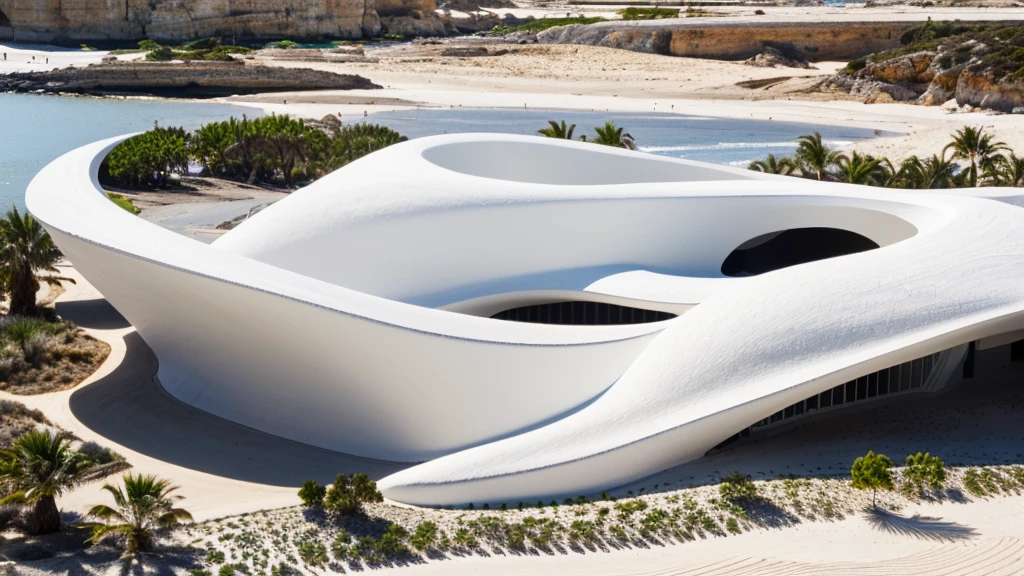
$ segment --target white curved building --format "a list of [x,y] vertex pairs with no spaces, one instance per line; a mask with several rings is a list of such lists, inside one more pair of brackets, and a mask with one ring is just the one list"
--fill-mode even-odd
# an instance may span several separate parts
[[992,199],[812,182],[568,141],[518,136],[478,134],[424,138],[396,145],[359,160],[276,203],[208,246],[129,215],[105,198],[95,177],[100,163],[117,138],[72,151],[45,168],[31,184],[25,202],[73,263],[138,330],[160,359],[159,380],[171,395],[202,410],[272,434],[346,453],[419,464],[379,481],[386,496],[402,502],[431,505],[532,500],[601,491],[693,459],[742,430],[837,403],[943,385],[961,366],[970,342],[1014,341],[1024,326],[1024,210]]

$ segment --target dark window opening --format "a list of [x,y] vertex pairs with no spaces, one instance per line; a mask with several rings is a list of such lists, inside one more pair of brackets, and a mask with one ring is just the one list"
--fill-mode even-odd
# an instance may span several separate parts
[[867,377],[862,377],[857,380],[857,387],[856,400],[863,400],[867,398],[868,384]]
[[833,228],[797,228],[763,235],[745,242],[728,256],[722,265],[721,272],[727,276],[744,276],[757,275],[787,267],[879,248],[877,243],[857,233]]
[[514,308],[497,313],[490,317],[494,319],[532,323],[574,325],[612,325],[645,323],[668,320],[677,316],[667,312],[648,310],[598,302],[575,301],[532,305]]

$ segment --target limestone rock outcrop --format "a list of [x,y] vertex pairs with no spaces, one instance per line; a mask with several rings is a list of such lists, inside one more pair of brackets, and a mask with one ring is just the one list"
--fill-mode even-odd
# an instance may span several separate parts
[[807,61],[840,60],[857,58],[869,53],[893,48],[899,45],[899,38],[913,23],[901,22],[803,23],[771,23],[757,24],[722,21],[710,22],[680,18],[644,21],[612,21],[586,25],[572,25],[548,29],[538,34],[538,41],[543,44],[584,44],[619,48],[642,52],[688,57],[728,60],[744,60],[763,53],[768,46],[784,48],[783,52]]
[[325,37],[355,39],[382,34],[382,18],[402,18],[401,33],[408,35],[445,34],[437,14],[434,0],[0,0],[0,39],[43,42],[68,41],[138,40],[149,38],[158,41],[182,41],[214,36],[242,39],[267,39]]
[[361,76],[308,69],[255,65],[239,62],[214,62],[194,61],[182,63],[118,62],[40,72],[13,73],[0,76],[0,91],[56,93],[105,94],[119,93],[152,94],[166,96],[211,97],[258,93],[313,90],[377,89],[382,87]]
[[1024,42],[1024,27],[981,28],[964,34],[909,45],[903,49],[873,55],[852,63],[843,71],[821,84],[824,91],[842,91],[864,97],[866,102],[911,101],[924,105],[940,106],[952,99],[961,107],[965,106],[1009,112],[1024,105],[1024,51],[1020,47]]

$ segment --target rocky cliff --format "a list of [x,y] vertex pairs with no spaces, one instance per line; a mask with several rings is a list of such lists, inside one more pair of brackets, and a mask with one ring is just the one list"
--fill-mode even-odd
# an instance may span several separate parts
[[242,39],[269,39],[323,37],[355,39],[387,33],[444,34],[444,27],[434,11],[434,0],[0,0],[0,40],[35,41],[46,42],[67,41],[139,40],[147,38],[159,41],[175,42],[215,36]]
[[867,102],[912,101],[925,105],[940,105],[954,98],[958,104],[1009,112],[1016,110],[1024,113],[1024,26],[974,26],[930,24],[910,32],[904,37],[905,45],[898,49],[871,55],[866,58],[853,61],[840,73],[822,84],[822,90],[846,92],[864,97]]
[[584,44],[612,47],[644,52],[687,57],[729,60],[743,60],[761,53],[769,46],[780,47],[809,61],[834,60],[847,60],[899,46],[899,37],[915,24],[911,22],[777,23],[694,22],[691,18],[637,22],[609,22],[587,25],[574,25],[549,29],[537,35],[539,43]]

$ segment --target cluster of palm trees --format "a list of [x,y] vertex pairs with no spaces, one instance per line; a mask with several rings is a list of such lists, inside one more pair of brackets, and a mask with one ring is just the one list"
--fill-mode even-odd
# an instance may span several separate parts
[[[580,141],[633,150],[637,149],[634,138],[628,133],[624,133],[623,128],[617,127],[613,121],[607,121],[604,126],[594,127],[595,135],[589,138],[585,135],[580,136]],[[573,140],[576,124],[568,125],[564,120],[559,122],[548,120],[549,126],[538,130],[538,134],[551,138],[566,139]]]
[[[17,506],[24,509],[22,524],[27,533],[37,535],[58,532],[61,528],[61,519],[56,499],[83,482],[92,467],[86,455],[72,449],[70,436],[63,431],[32,430],[21,436],[10,446],[0,451],[0,495],[7,494],[0,501],[0,505]],[[96,520],[78,526],[92,532],[90,542],[97,543],[109,537],[121,539],[126,556],[133,557],[154,547],[157,535],[163,530],[192,518],[188,512],[174,505],[179,498],[174,493],[176,488],[167,481],[149,475],[126,474],[119,485],[104,484],[103,489],[113,497],[114,505],[96,505],[87,513]]]
[[249,182],[260,182],[293,187],[298,182],[318,178],[372,152],[408,138],[384,126],[361,123],[343,127],[337,117],[329,116],[318,122],[274,114],[254,119],[233,117],[226,121],[209,123],[190,133],[179,127],[163,128],[156,126],[151,130],[126,140],[111,150],[102,165],[101,177],[111,179],[114,184],[135,189],[153,189],[173,187],[173,175],[187,174],[191,166],[200,166],[203,175]]
[[951,142],[939,153],[923,159],[915,155],[905,159],[898,166],[886,158],[879,158],[854,152],[848,155],[829,148],[818,132],[800,137],[794,157],[777,158],[770,153],[766,159],[750,163],[749,169],[766,173],[796,176],[821,180],[892,188],[915,189],[932,189],[989,186],[1024,187],[1024,158],[1018,157],[983,128],[964,127],[953,134]]

